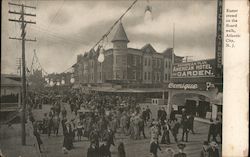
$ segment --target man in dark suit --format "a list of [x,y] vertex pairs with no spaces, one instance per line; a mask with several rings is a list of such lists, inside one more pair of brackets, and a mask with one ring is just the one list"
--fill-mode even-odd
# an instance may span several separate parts
[[64,131],[64,136],[63,147],[67,149],[68,150],[72,149],[73,147],[72,132],[73,132],[71,126],[70,121],[68,121],[65,123],[66,127]]
[[90,141],[94,141],[95,143],[95,145],[98,149],[99,145],[99,140],[100,136],[97,129],[95,127],[94,130],[90,132],[90,133],[89,137]]
[[216,142],[217,142],[216,135],[217,137],[217,134],[216,125],[212,119],[210,119],[210,125],[208,135],[208,140],[207,141],[209,142],[212,135],[212,140]]
[[195,115],[191,114],[188,119],[188,121],[189,125],[188,123],[190,131],[192,131],[193,134],[195,134],[194,129],[194,116]]
[[162,116],[162,112],[161,108],[159,108],[157,114],[158,121],[159,119],[160,121]]
[[170,122],[174,121],[175,117],[175,115],[174,108],[171,109],[170,118]]
[[99,149],[96,144],[95,141],[91,141],[91,143],[88,149],[87,153],[87,157],[100,157],[100,154]]
[[111,151],[110,150],[106,139],[105,138],[101,144],[100,148],[99,149],[100,157],[111,157]]
[[158,148],[161,152],[161,148],[157,140],[159,140],[155,137],[154,137],[152,142],[150,144],[150,153],[154,156],[152,157],[157,157],[157,154]]
[[150,109],[148,105],[146,111],[146,120],[147,122],[150,118],[151,114],[152,114]]
[[172,133],[174,137],[176,144],[178,141],[177,136],[179,131],[180,125],[180,124],[176,118],[173,120],[174,125],[172,129]]
[[188,123],[188,119],[183,119],[182,123],[183,127],[182,137],[182,141],[184,141],[184,136],[186,136],[186,142],[188,142],[188,138],[189,128]]
[[164,124],[164,122],[167,118],[167,114],[164,107],[162,107],[161,116],[161,124]]

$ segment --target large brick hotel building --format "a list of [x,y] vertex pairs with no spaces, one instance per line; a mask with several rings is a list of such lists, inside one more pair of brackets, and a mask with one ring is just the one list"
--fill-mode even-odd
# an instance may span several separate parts
[[[172,48],[168,48],[163,52],[158,52],[149,44],[147,44],[140,49],[137,49],[128,47],[129,40],[121,22],[118,26],[116,31],[112,40],[113,48],[108,49],[104,51],[105,61],[99,64],[98,60],[99,52],[92,50],[83,54],[77,56],[77,62],[74,66],[74,73],[75,83],[82,86],[86,85],[91,86],[107,84],[119,84],[124,88],[128,87],[133,88],[156,88],[163,87],[162,85],[169,82],[170,80],[172,57]],[[174,56],[176,62],[182,62],[182,57]]]
[[[131,94],[137,97],[138,102],[143,103],[148,102],[154,104],[154,99],[164,99],[163,104],[168,106],[168,112],[170,112],[171,106],[178,106],[178,110],[185,106],[188,112],[204,118],[216,117],[217,113],[222,111],[222,103],[221,98],[217,98],[215,87],[216,81],[214,69],[215,63],[215,59],[212,59],[182,63],[183,57],[173,55],[173,48],[166,48],[166,50],[162,52],[157,52],[151,44],[146,44],[141,49],[137,49],[128,47],[129,40],[121,22],[117,28],[112,40],[113,47],[104,51],[104,62],[100,63],[98,60],[99,52],[94,50],[87,52],[82,55],[78,55],[76,64],[73,66],[74,70],[74,86],[85,91],[93,91],[110,93],[115,94]],[[174,57],[174,65],[172,60]],[[210,117],[207,113],[210,113]]]

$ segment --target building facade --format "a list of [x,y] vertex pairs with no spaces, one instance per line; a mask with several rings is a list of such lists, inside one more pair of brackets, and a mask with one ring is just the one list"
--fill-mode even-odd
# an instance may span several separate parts
[[[155,50],[151,44],[147,44],[140,49],[137,49],[128,47],[129,40],[122,24],[120,22],[112,40],[113,48],[104,50],[104,55],[105,57],[104,62],[100,63],[98,61],[99,52],[94,50],[84,53],[84,55],[77,55],[77,62],[74,67],[74,71],[75,83],[84,85],[89,84],[112,83],[116,84],[120,84],[138,87],[158,87],[162,86],[162,84],[170,82],[171,69],[173,52],[173,48],[167,48],[164,52],[160,53]],[[182,61],[182,57],[174,55],[175,62],[179,62]]]
[[[221,86],[221,81],[216,81],[215,74],[215,59],[211,59],[189,62],[182,62],[183,57],[177,56],[173,53],[173,48],[168,48],[162,52],[157,52],[151,44],[147,44],[139,49],[128,47],[129,40],[122,24],[120,23],[112,39],[113,47],[104,51],[104,62],[98,62],[99,51],[92,50],[81,55],[77,55],[77,62],[74,67],[75,84],[77,84],[84,89],[92,90],[101,92],[122,93],[132,94],[144,99],[142,102],[146,102],[146,98],[155,99],[162,99],[165,105],[167,105],[168,115],[170,115],[172,108],[180,113],[182,108],[186,109],[188,114],[192,114],[202,118],[216,118],[218,112],[222,112],[222,101],[221,97],[217,96],[220,92],[218,86]],[[106,87],[111,86],[111,88],[104,88]]]

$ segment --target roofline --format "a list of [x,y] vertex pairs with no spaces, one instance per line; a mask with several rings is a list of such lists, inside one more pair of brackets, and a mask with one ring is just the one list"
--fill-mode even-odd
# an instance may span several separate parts
[[122,41],[126,41],[127,43],[131,41],[128,40],[111,40],[111,42]]

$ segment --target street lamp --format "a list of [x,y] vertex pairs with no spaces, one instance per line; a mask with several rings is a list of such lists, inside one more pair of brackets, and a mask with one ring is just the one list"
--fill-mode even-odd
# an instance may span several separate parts
[[62,78],[61,83],[63,86],[65,83],[65,82],[64,78]]
[[58,79],[56,85],[59,86],[60,86],[60,81]]
[[45,80],[48,85],[49,82],[49,78],[46,77]]
[[104,50],[102,46],[100,46],[100,49],[98,58],[98,62],[102,63],[103,62],[105,58],[104,57]]
[[51,79],[49,84],[51,87],[55,85],[54,84],[53,79]]
[[71,76],[70,83],[72,83],[72,85],[75,81],[73,74]]

